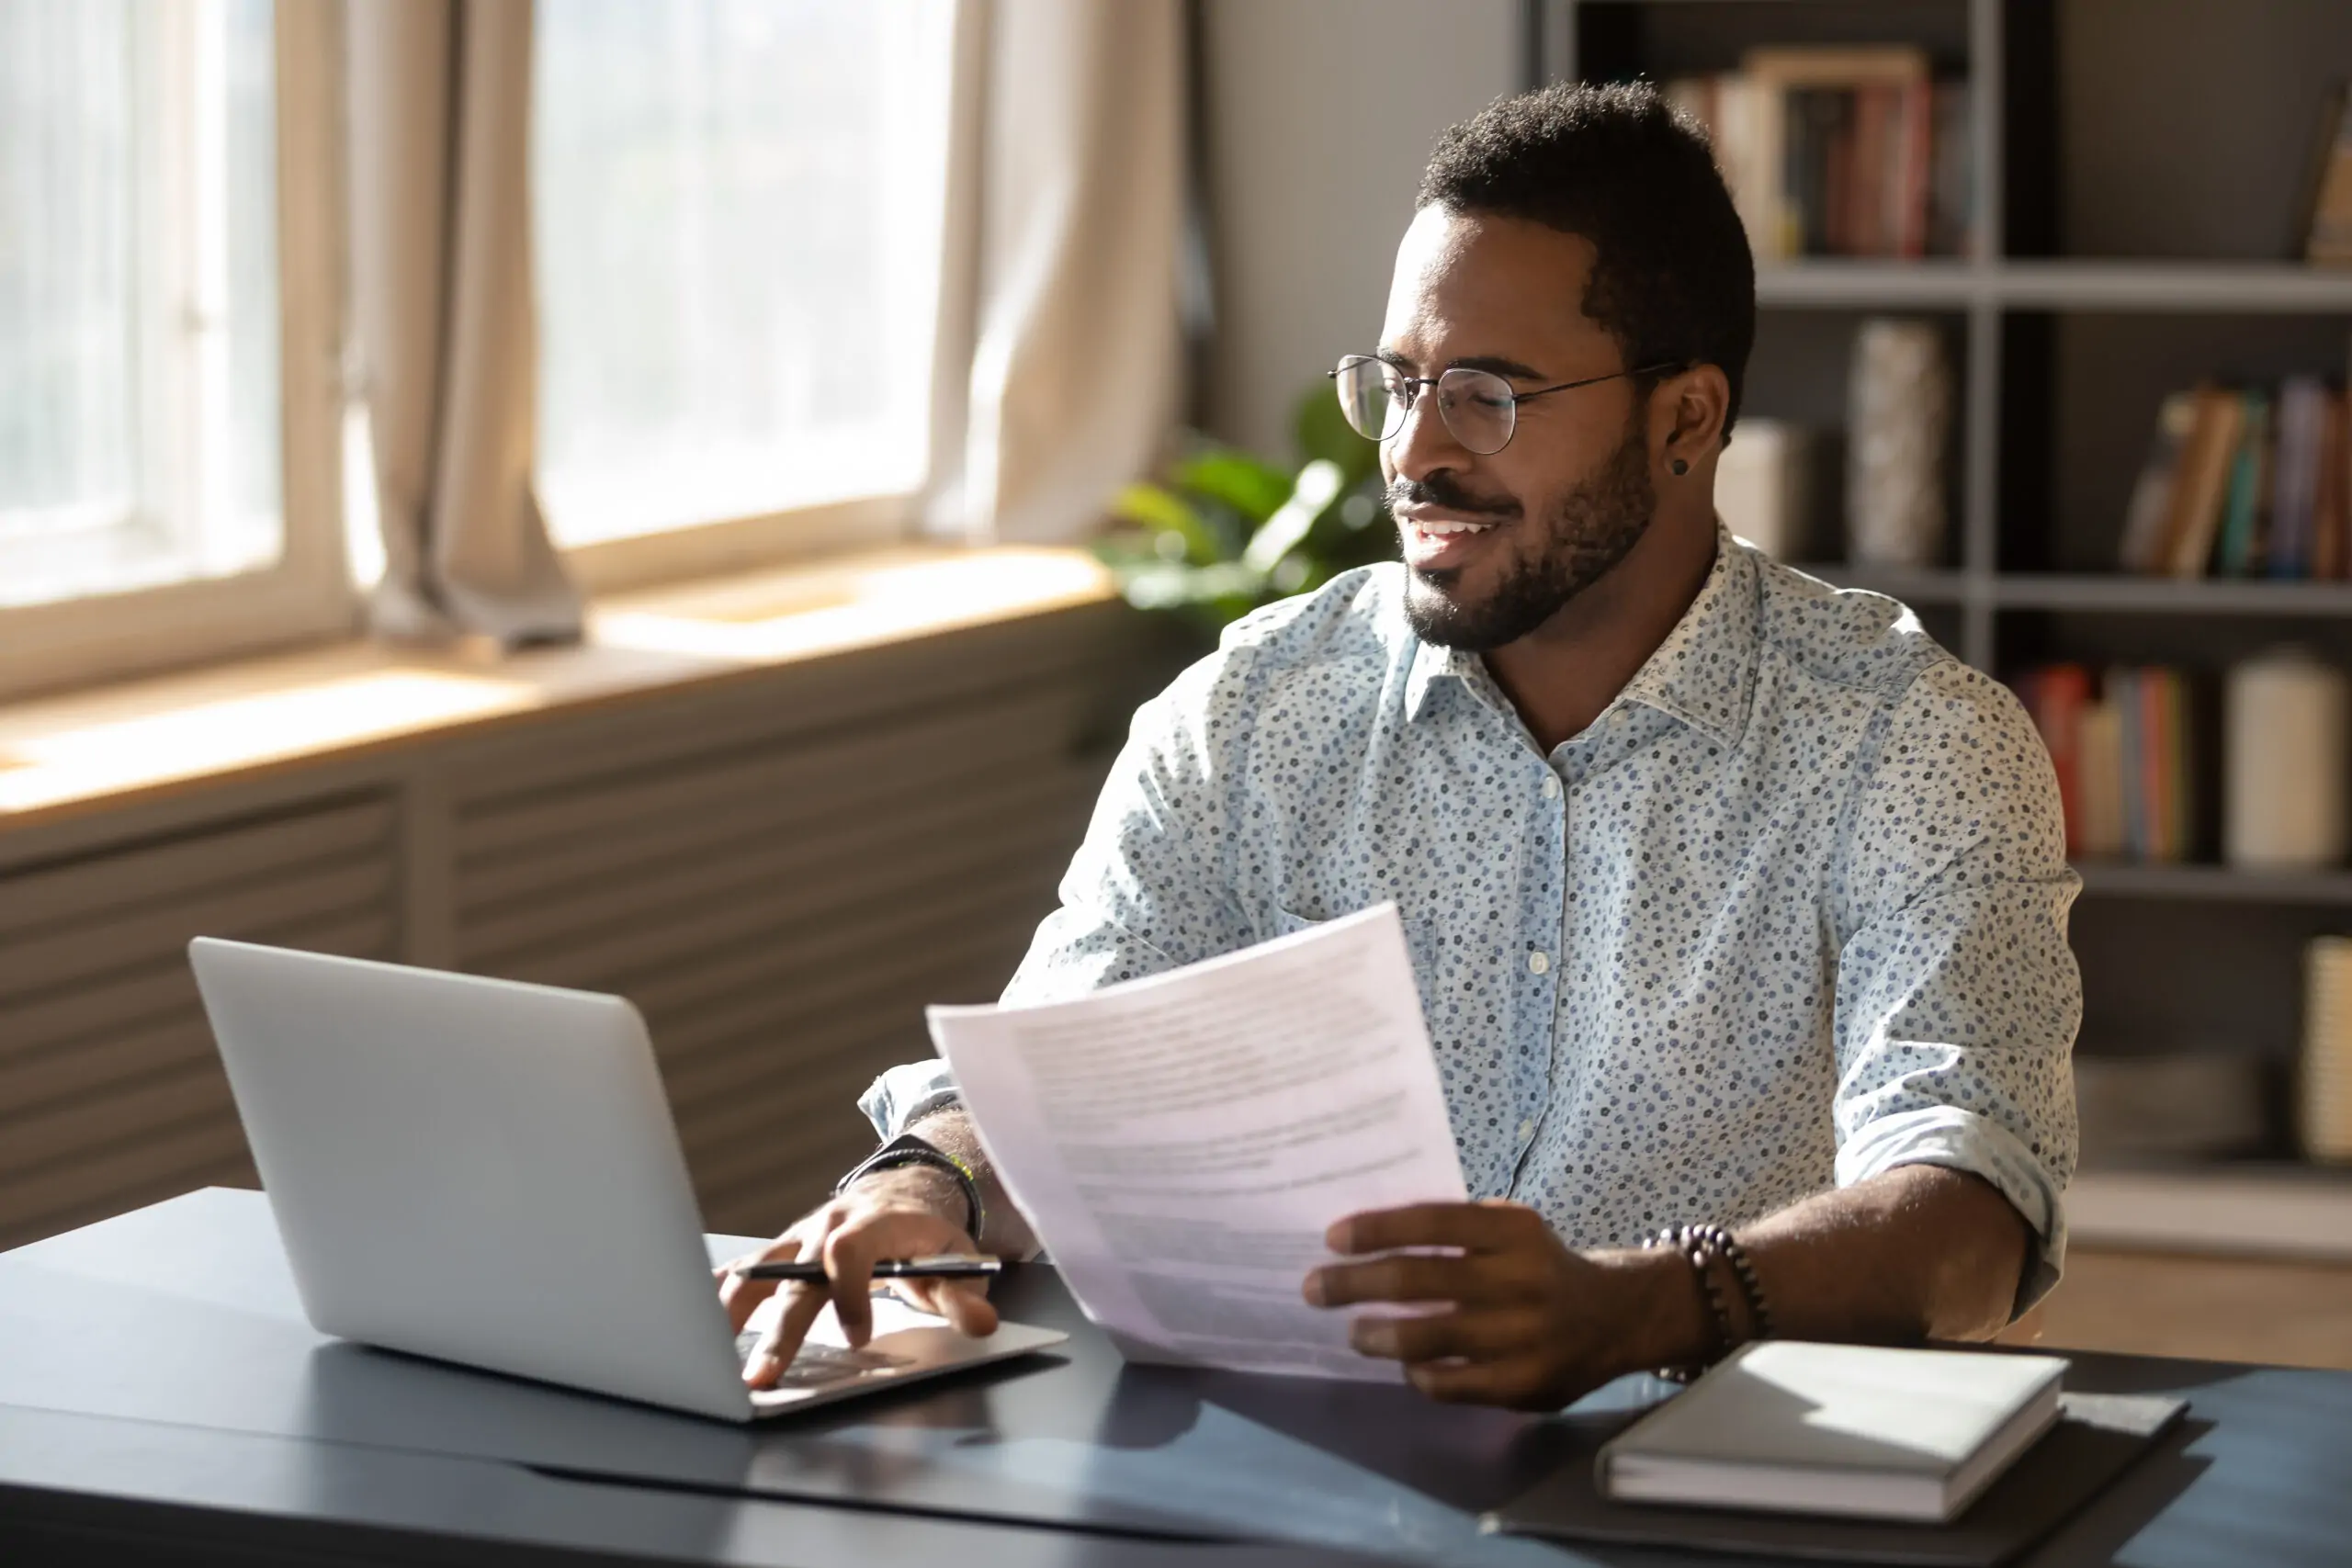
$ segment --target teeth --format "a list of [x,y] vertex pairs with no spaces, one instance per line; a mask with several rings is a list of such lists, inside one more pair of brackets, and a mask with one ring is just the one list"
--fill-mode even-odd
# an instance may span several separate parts
[[1443,536],[1459,534],[1483,532],[1494,526],[1490,525],[1464,522],[1432,521],[1415,525],[1420,533],[1435,536]]

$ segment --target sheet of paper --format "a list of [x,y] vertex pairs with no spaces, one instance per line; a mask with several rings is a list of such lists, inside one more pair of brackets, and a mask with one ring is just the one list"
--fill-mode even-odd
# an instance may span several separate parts
[[1349,1312],[1314,1309],[1300,1295],[1306,1271],[1329,1257],[1321,1237],[1331,1222],[1357,1211],[1467,1196],[1396,909],[1385,905],[1250,949],[1054,1005],[930,1009],[932,1034],[952,1069],[989,1156],[1088,1314],[1111,1332],[1129,1357],[1259,1371],[1397,1381],[1398,1365],[1359,1356],[1346,1343]]

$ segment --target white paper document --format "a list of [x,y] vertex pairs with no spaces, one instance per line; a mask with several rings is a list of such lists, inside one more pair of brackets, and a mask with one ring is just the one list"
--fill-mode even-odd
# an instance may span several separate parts
[[930,1024],[990,1160],[1084,1309],[1132,1358],[1271,1372],[1398,1381],[1398,1364],[1359,1356],[1346,1342],[1351,1311],[1311,1308],[1300,1294],[1306,1272],[1329,1257],[1321,1238],[1330,1223],[1357,1211],[1467,1197],[1400,922],[1393,905],[1385,905],[1250,949],[1053,1005],[930,1009]]

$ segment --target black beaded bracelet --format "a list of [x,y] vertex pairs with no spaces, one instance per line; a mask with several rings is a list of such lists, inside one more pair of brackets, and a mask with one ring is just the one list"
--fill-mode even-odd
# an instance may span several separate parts
[[1743,1247],[1723,1227],[1710,1224],[1693,1228],[1706,1233],[1710,1245],[1731,1267],[1739,1284],[1748,1310],[1753,1339],[1763,1339],[1774,1337],[1771,1314],[1752,1261]]
[[1732,1348],[1733,1333],[1727,1304],[1711,1269],[1713,1254],[1708,1241],[1697,1233],[1696,1227],[1674,1225],[1645,1240],[1645,1247],[1671,1247],[1679,1252],[1690,1268],[1713,1329],[1713,1344],[1694,1366],[1671,1366],[1656,1369],[1656,1375],[1670,1382],[1686,1382]]
[[[1702,1368],[1732,1351],[1736,1342],[1727,1303],[1712,1267],[1718,1258],[1729,1264],[1748,1310],[1752,1338],[1760,1339],[1772,1337],[1772,1318],[1758,1275],[1746,1250],[1723,1226],[1703,1224],[1672,1225],[1646,1239],[1644,1247],[1672,1247],[1681,1253],[1691,1268],[1715,1330],[1714,1349],[1701,1364]],[[1661,1368],[1657,1375],[1677,1382],[1689,1382],[1694,1371],[1690,1368]]]

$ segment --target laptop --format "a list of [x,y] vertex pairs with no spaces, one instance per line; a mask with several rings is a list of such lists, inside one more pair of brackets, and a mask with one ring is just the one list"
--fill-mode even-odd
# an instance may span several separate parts
[[198,937],[190,960],[309,1322],[324,1335],[722,1419],[752,1422],[1056,1346],[1065,1334],[1009,1322],[979,1339],[895,1301],[876,1298],[876,1336],[862,1351],[848,1348],[829,1309],[774,1391],[748,1391],[740,1375],[752,1329],[739,1340],[719,1303],[696,1205],[641,1015],[619,998]]

